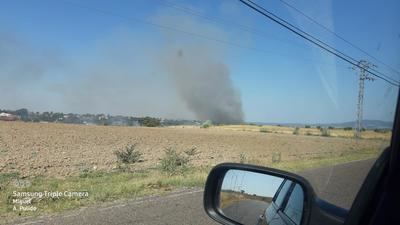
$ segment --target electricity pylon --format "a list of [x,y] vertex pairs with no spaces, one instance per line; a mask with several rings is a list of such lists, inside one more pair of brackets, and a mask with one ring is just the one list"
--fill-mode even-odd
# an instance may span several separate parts
[[354,66],[351,68],[355,70],[358,69],[359,71],[359,90],[358,94],[357,111],[357,118],[354,137],[359,138],[361,137],[361,132],[363,128],[362,124],[363,116],[363,111],[364,91],[364,84],[365,80],[374,81],[374,78],[370,76],[369,70],[368,69],[372,67],[376,67],[377,66],[365,60],[361,60],[358,62],[358,66]]

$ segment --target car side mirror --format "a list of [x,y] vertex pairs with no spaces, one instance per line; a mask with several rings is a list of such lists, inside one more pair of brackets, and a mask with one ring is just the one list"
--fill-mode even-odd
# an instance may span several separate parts
[[243,164],[229,163],[225,163],[216,166],[211,171],[207,179],[204,194],[204,207],[206,212],[211,218],[220,223],[229,225],[233,224],[238,225],[291,224],[295,225],[316,224],[343,224],[347,211],[333,205],[317,198],[314,193],[313,189],[307,180],[295,174],[275,169]]

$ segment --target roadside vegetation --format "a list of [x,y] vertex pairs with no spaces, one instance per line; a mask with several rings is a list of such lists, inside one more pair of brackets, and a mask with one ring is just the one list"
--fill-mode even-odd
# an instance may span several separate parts
[[[160,195],[164,194],[173,190],[191,187],[203,187],[207,176],[211,166],[194,167],[189,163],[193,153],[189,150],[185,153],[178,153],[172,148],[165,150],[165,155],[161,160],[159,168],[133,171],[126,171],[117,169],[112,172],[95,171],[91,170],[83,172],[77,176],[73,176],[63,179],[42,177],[40,176],[29,179],[29,187],[16,188],[15,181],[21,179],[19,174],[0,174],[0,180],[1,186],[0,201],[8,204],[0,204],[0,216],[2,220],[13,219],[20,216],[34,216],[55,213],[90,205],[111,201],[136,198],[155,194]],[[306,160],[302,159],[292,160],[284,160],[279,152],[272,155],[271,161],[266,159],[262,160],[255,158],[249,158],[242,153],[239,157],[241,163],[249,163],[267,166],[294,172],[317,167],[333,165],[351,161],[371,158],[376,156],[381,152],[376,150],[366,149],[366,150],[350,152],[343,154],[327,154],[310,157]],[[41,209],[35,212],[19,212],[17,213],[12,210],[12,190],[33,192],[47,190],[72,190],[87,191],[90,196],[81,198],[46,198],[34,200],[32,204]]]
[[120,162],[126,164],[130,164],[143,161],[142,160],[142,153],[137,150],[136,151],[136,146],[135,144],[133,145],[126,146],[124,150],[118,150],[113,153],[116,155],[118,162]]

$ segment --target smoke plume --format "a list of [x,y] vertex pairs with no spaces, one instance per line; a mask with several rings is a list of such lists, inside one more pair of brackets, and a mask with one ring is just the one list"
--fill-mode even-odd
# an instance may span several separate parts
[[[114,115],[154,116],[163,118],[211,120],[216,123],[239,123],[243,121],[242,105],[239,93],[233,86],[228,66],[224,62],[224,49],[220,45],[191,36],[176,32],[153,30],[160,33],[146,32],[123,26],[76,49],[69,48],[67,52],[43,49],[45,44],[35,46],[25,39],[21,40],[10,32],[0,32],[0,108],[14,109],[27,108],[32,111],[53,111],[83,113],[108,113]],[[230,37],[224,30],[217,26],[186,15],[177,15],[176,13],[163,10],[150,16],[154,23],[224,40]]]
[[167,71],[174,81],[178,93],[187,106],[196,116],[199,120],[211,120],[214,122],[227,124],[243,122],[243,114],[241,100],[238,92],[233,86],[230,76],[229,70],[226,65],[213,59],[213,56],[205,48],[187,47],[187,48],[169,52],[166,62]]

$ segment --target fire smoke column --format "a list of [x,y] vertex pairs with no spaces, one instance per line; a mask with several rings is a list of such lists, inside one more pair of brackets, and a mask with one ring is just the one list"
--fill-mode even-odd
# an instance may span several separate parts
[[216,123],[234,124],[243,122],[243,116],[242,105],[239,92],[233,86],[227,66],[219,62],[213,58],[211,53],[205,49],[193,48],[173,50],[166,59],[167,73],[172,77],[178,93],[189,109],[196,115],[197,119],[204,120],[211,120]]

